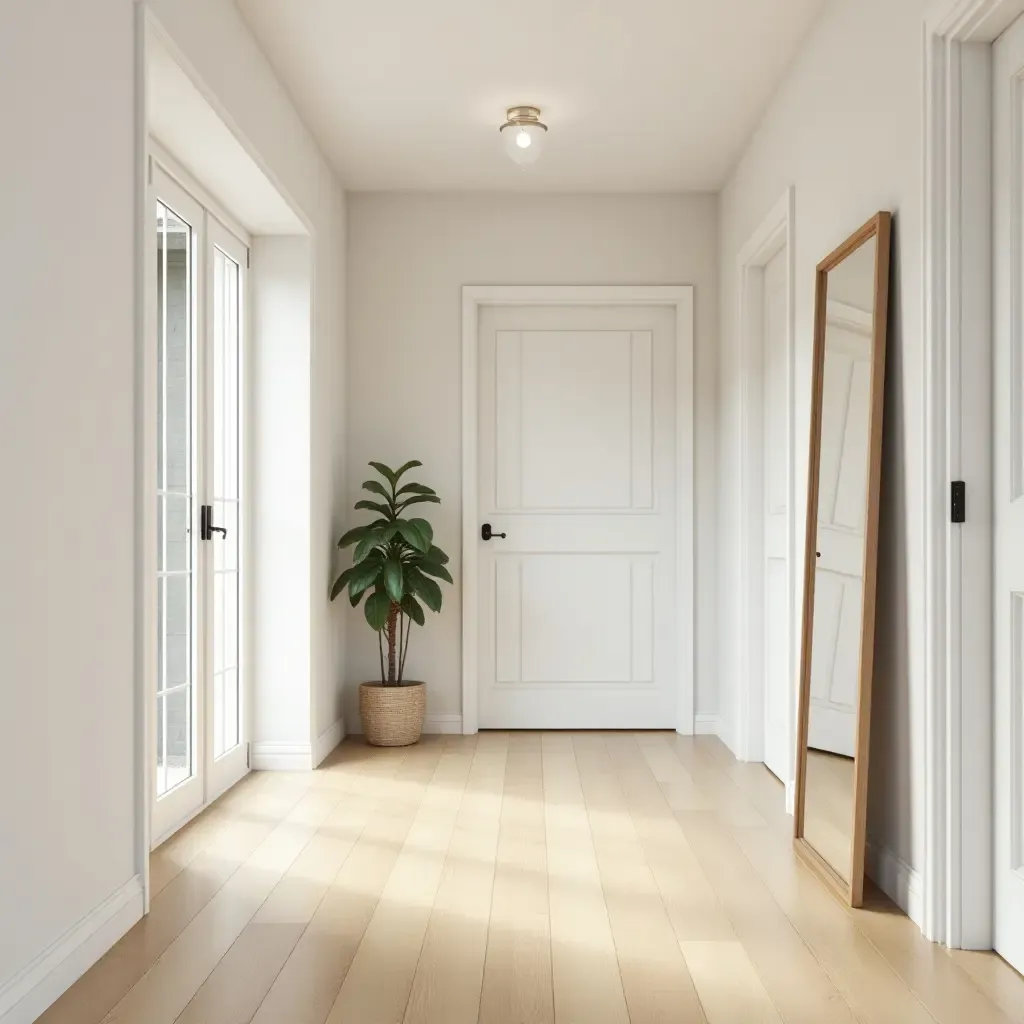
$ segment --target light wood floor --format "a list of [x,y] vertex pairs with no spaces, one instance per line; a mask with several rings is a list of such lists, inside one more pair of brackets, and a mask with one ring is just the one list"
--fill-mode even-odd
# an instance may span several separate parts
[[881,898],[861,912],[837,904],[792,853],[782,788],[761,766],[738,765],[718,739],[655,734],[485,734],[475,737],[426,737],[420,746],[388,752],[348,740],[318,772],[295,775],[255,773],[152,855],[153,911],[40,1019],[47,1024],[173,1024],[401,1024],[670,1024],[779,1024],[982,1024],[1024,1021],[1024,980],[991,954],[952,954],[923,940],[915,926]]

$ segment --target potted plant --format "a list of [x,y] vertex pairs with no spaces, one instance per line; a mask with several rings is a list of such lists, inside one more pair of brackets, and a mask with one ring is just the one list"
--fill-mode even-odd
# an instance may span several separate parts
[[368,463],[385,481],[368,480],[361,486],[375,498],[358,500],[354,508],[376,512],[378,519],[348,531],[337,544],[342,549],[355,545],[352,566],[339,575],[331,591],[332,602],[346,587],[353,608],[365,599],[364,616],[378,636],[381,681],[361,683],[359,704],[364,734],[370,744],[380,746],[405,746],[419,741],[426,708],[425,683],[405,680],[405,667],[413,624],[424,626],[424,606],[436,613],[442,608],[442,593],[437,581],[454,582],[446,567],[449,557],[433,543],[433,527],[423,518],[405,518],[406,510],[417,504],[441,502],[433,489],[416,482],[400,484],[402,476],[423,464],[413,459],[395,471],[380,462]]

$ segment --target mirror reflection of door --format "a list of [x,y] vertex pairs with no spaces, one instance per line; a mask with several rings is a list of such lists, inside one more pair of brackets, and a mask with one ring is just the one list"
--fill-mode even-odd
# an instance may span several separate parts
[[874,285],[876,243],[873,237],[828,273],[822,393],[810,696],[807,743],[805,837],[843,879],[851,878],[861,639],[864,610],[864,576],[870,428]]

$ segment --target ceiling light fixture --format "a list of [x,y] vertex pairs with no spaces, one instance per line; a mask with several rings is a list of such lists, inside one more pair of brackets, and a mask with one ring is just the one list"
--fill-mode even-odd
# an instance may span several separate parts
[[512,161],[521,166],[527,166],[534,163],[540,157],[548,127],[539,120],[540,108],[524,105],[507,108],[507,121],[498,128],[502,136],[506,152]]

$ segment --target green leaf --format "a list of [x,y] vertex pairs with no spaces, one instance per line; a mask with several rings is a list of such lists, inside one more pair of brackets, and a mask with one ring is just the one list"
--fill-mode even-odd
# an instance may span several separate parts
[[405,541],[419,552],[425,553],[430,549],[430,539],[424,535],[421,524],[424,520],[414,520],[410,521],[398,520],[395,524],[399,533]]
[[441,499],[435,495],[422,494],[414,496],[398,504],[396,508],[400,511],[411,505],[418,503],[433,503],[440,504]]
[[344,534],[338,542],[338,547],[342,549],[360,541],[365,538],[373,527],[365,525],[351,529]]
[[408,471],[411,469],[421,467],[422,463],[417,460],[412,460],[403,465],[398,470],[394,472],[395,484]]
[[386,591],[392,601],[400,603],[404,595],[403,572],[401,562],[396,558],[392,557],[387,560],[383,567],[383,580]]
[[425,553],[429,551],[433,541],[433,529],[429,522],[424,519],[418,518],[409,520],[410,524],[418,528],[425,540],[425,545],[421,550]]
[[409,483],[400,488],[396,493],[396,497],[406,493],[411,493],[431,495],[435,495],[436,491],[428,486],[416,483]]
[[423,573],[443,580],[451,584],[454,583],[452,576],[444,566],[424,559],[416,562],[415,567]]
[[355,567],[351,567],[343,572],[334,583],[330,593],[330,600],[334,601],[348,583]]
[[439,586],[432,579],[422,574],[417,568],[410,568],[407,573],[409,584],[414,593],[421,598],[428,608],[435,612],[439,612],[442,604],[442,594]]
[[425,618],[423,610],[419,604],[413,596],[407,594],[403,599],[401,603],[401,607],[406,616],[418,625],[422,627],[425,623]]
[[364,560],[378,547],[389,542],[396,532],[394,524],[386,523],[387,524],[374,525],[368,533],[357,545],[353,554],[353,562],[360,562]]
[[382,630],[386,624],[392,601],[384,591],[377,591],[367,599],[364,609],[366,620],[373,629],[378,632]]
[[371,461],[367,463],[388,481],[393,489],[397,482],[397,477],[393,470],[381,462]]
[[390,502],[392,497],[391,493],[378,481],[374,480],[363,481],[362,487],[363,489],[380,495]]
[[382,543],[381,532],[380,528],[375,528],[358,543],[353,554],[354,561],[358,563],[363,561]]
[[385,517],[389,520],[393,517],[393,512],[391,506],[380,503],[370,501],[365,499],[357,502],[354,507],[356,509],[365,509],[374,511]]
[[435,546],[431,546],[430,550],[426,554],[426,559],[432,562],[443,565],[447,564],[450,560],[448,555],[439,548]]
[[352,574],[348,581],[350,596],[360,594],[365,590],[376,583],[382,572],[383,562],[379,555],[374,555],[355,565],[348,571]]
[[349,592],[349,598],[351,606],[354,608],[358,606],[365,592],[365,588],[354,593],[350,585]]

